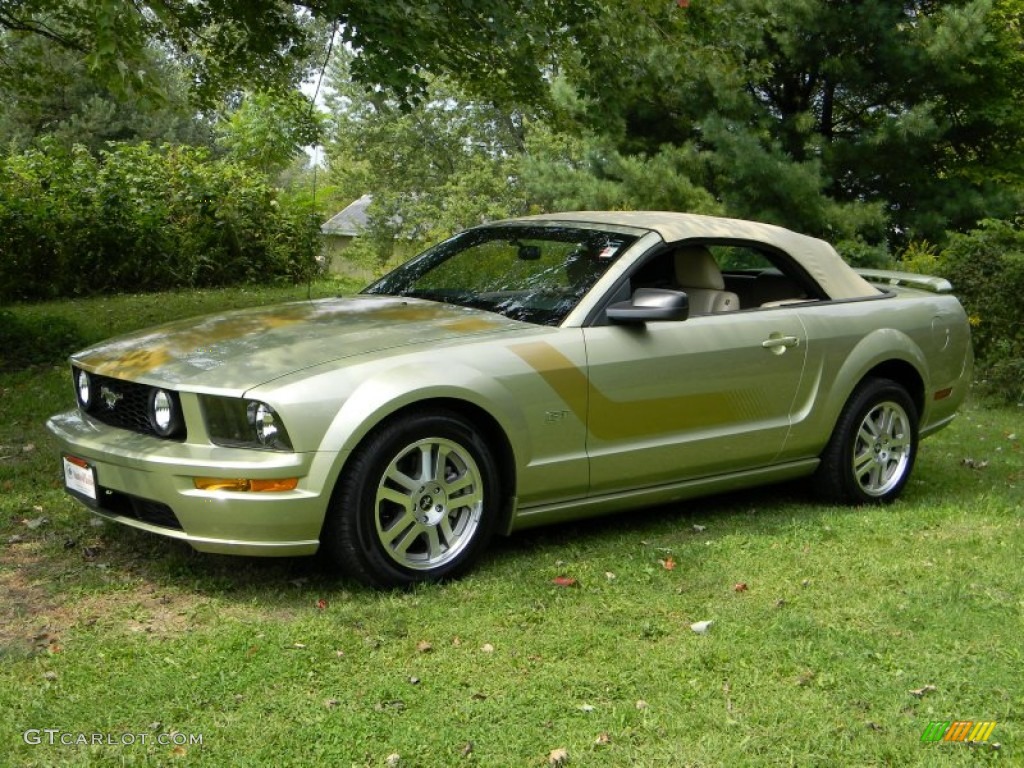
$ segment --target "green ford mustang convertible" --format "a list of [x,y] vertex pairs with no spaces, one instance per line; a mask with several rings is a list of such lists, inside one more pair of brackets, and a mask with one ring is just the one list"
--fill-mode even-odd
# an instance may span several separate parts
[[466,569],[496,533],[806,476],[826,499],[841,503],[885,503],[898,496],[911,474],[920,439],[949,424],[968,391],[973,362],[967,317],[944,279],[890,272],[854,271],[826,243],[778,227],[729,219],[663,212],[575,213],[513,219],[468,230],[426,251],[355,296],[239,311],[177,322],[103,343],[71,356],[78,407],[47,422],[60,443],[66,489],[102,517],[183,541],[204,552],[281,556],[324,552],[346,573],[371,585],[389,587],[448,577]]

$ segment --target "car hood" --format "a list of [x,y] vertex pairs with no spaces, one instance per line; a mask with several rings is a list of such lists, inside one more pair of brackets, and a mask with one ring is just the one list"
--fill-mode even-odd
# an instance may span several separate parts
[[186,386],[189,390],[205,392],[244,391],[287,374],[343,358],[405,346],[443,342],[530,327],[494,313],[419,300],[379,296],[358,296],[345,298],[310,301],[236,311],[169,323],[105,342],[72,355],[72,362],[93,373],[162,386]]

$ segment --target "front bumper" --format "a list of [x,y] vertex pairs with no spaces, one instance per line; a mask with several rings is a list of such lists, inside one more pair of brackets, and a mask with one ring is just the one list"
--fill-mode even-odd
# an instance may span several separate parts
[[[286,556],[314,554],[319,545],[319,536],[333,486],[333,458],[321,453],[288,453],[168,441],[108,426],[92,420],[75,410],[52,417],[46,426],[57,439],[64,453],[86,461],[95,469],[98,505],[89,507],[96,515],[142,530],[185,541],[200,552],[261,556]],[[300,478],[295,490],[279,492],[238,492],[197,490],[194,483],[196,477],[265,479]]]

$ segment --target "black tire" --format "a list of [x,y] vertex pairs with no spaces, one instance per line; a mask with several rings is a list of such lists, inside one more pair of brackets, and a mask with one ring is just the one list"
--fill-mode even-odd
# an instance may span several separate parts
[[474,426],[450,411],[436,410],[400,416],[372,433],[351,456],[334,495],[320,540],[329,559],[347,574],[368,585],[379,588],[393,588],[454,577],[464,571],[483,551],[497,527],[501,491],[497,466],[489,449]]
[[918,409],[904,387],[890,379],[870,378],[862,382],[853,393],[841,412],[814,479],[817,492],[828,501],[845,504],[886,504],[897,498],[911,475],[918,448]]

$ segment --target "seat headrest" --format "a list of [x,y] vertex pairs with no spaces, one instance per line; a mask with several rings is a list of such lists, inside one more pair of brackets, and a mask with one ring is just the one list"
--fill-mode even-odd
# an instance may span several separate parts
[[684,288],[723,290],[725,286],[724,279],[718,266],[710,252],[704,245],[680,247],[674,254],[676,279],[679,285]]

